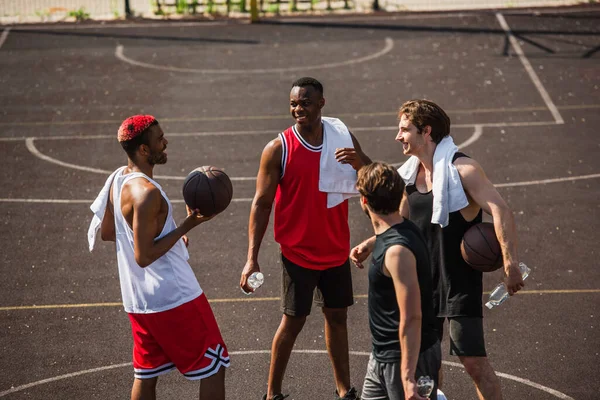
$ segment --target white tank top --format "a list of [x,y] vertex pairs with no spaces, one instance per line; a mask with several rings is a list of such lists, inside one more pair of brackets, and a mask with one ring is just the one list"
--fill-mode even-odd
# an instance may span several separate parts
[[168,310],[190,301],[201,295],[202,290],[188,262],[189,255],[182,238],[166,253],[151,264],[144,268],[140,267],[135,260],[134,249],[133,231],[123,216],[121,208],[121,194],[123,186],[131,179],[144,178],[160,190],[161,194],[168,204],[168,212],[162,232],[155,240],[162,238],[177,227],[172,215],[172,205],[159,184],[144,174],[137,172],[123,175],[124,166],[115,176],[113,183],[113,197],[116,237],[116,248],[121,289],[125,311],[129,313],[153,313]]

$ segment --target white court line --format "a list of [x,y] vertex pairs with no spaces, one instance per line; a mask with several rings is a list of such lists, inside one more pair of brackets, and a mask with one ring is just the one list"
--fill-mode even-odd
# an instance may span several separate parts
[[564,124],[563,118],[544,87],[534,69],[525,55],[519,43],[512,33],[512,32],[504,17],[501,13],[496,13],[496,16],[501,26],[506,33],[510,42],[524,67],[553,116],[557,124]]
[[[26,147],[30,152],[33,155],[45,161],[67,168],[106,175],[110,175],[112,171],[79,165],[66,162],[51,157],[40,152],[35,145],[35,138],[31,137],[25,138]],[[185,180],[186,177],[162,175],[156,175],[154,178],[168,180]],[[233,181],[255,181],[257,177],[229,177]],[[474,135],[465,142],[466,143],[470,144],[480,137],[481,135],[477,136],[477,127],[481,125],[477,125]],[[395,127],[378,127],[374,128],[364,128],[371,130],[392,130],[397,128]],[[73,139],[76,136],[67,136],[63,138]],[[250,131],[254,133],[259,133],[262,131]],[[107,138],[113,138],[114,136],[107,136]],[[171,138],[176,134],[170,134]],[[84,135],[78,138],[86,138]],[[458,146],[464,147],[464,143]],[[277,131],[266,131],[272,133]],[[475,140],[471,140],[476,136]],[[353,131],[357,131],[355,128]]]
[[124,46],[119,44],[116,48],[115,53],[115,57],[122,61],[136,66],[153,69],[166,71],[177,72],[214,74],[244,74],[277,73],[332,68],[361,63],[378,58],[386,54],[392,50],[394,46],[394,42],[390,37],[386,37],[384,48],[376,53],[363,57],[339,62],[295,67],[283,68],[246,69],[203,69],[183,68],[171,66],[163,66],[146,63],[134,60],[129,58],[124,55]]
[[[461,143],[456,146],[460,149],[462,149],[468,146],[476,141],[482,136],[483,132],[483,126],[481,125],[475,125],[474,128],[475,128],[473,133],[467,140],[462,143]],[[399,167],[405,162],[401,162],[397,163],[390,163],[390,165],[395,167]]]
[[1,49],[8,36],[11,29],[9,26],[8,28],[4,29],[4,30],[0,36],[0,47]]
[[[600,178],[600,174],[590,174],[588,175],[584,175],[571,177],[557,178],[542,180],[529,181],[498,184],[494,184],[495,187],[502,188],[510,187],[529,186],[547,184],[581,180],[595,179]],[[15,198],[0,198],[0,203],[31,203],[54,204],[91,204],[94,200],[72,199],[37,199]],[[251,202],[254,198],[234,198],[231,202]],[[173,203],[184,203],[183,199],[175,199],[170,202]]]
[[[106,175],[110,175],[113,171],[111,171],[95,168],[64,162],[41,153],[35,146],[33,138],[26,138],[26,147],[33,155],[43,160],[63,167],[95,173]],[[156,175],[155,178],[169,180],[179,180],[183,181],[186,177],[162,175]],[[233,181],[253,181],[257,179],[254,177],[229,177]]]
[[[168,138],[175,137],[198,137],[221,136],[250,135],[258,135],[269,134],[275,136],[281,130],[273,129],[271,130],[226,131],[173,133],[167,133]],[[115,139],[115,134],[91,135],[82,135],[75,134],[71,135],[39,136],[0,137],[0,142],[8,142],[21,141],[29,139],[34,140],[55,140],[88,139],[92,140],[105,139]],[[480,123],[457,124],[452,125],[452,129],[457,129],[474,128],[478,126],[485,127],[515,127],[538,126],[546,126],[557,125],[555,121],[532,121],[530,122],[502,122]],[[398,129],[398,126],[381,126],[377,127],[357,127],[349,129],[352,132],[365,132],[394,131]]]
[[525,186],[545,184],[556,183],[571,181],[591,179],[600,178],[600,174],[591,174],[587,175],[583,175],[570,177],[556,178],[541,180],[525,181],[521,182],[509,183],[495,184],[494,187],[512,187]]
[[[125,363],[115,364],[102,367],[79,371],[45,379],[14,387],[4,391],[0,392],[0,397],[25,390],[37,386],[79,376],[103,371],[131,366],[131,362]],[[560,399],[569,400],[574,400],[573,398],[563,393],[556,390],[537,383],[530,380],[509,374],[500,372],[496,372],[497,376],[511,380],[534,388],[554,396]],[[245,351],[235,351],[229,352],[229,356],[246,355],[271,354],[271,350],[247,350]],[[328,354],[326,350],[292,350],[293,353],[302,354],[314,354],[319,355],[324,354]],[[349,355],[360,356],[368,356],[372,353],[361,351],[349,351]],[[462,364],[454,362],[442,361],[443,364],[458,368],[465,368]]]

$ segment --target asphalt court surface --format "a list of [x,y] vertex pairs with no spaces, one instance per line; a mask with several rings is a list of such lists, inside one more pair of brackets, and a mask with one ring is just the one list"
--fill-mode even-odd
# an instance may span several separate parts
[[[299,76],[313,76],[325,83],[325,115],[343,118],[372,159],[402,163],[401,147],[394,142],[397,107],[407,99],[425,97],[438,102],[451,115],[454,141],[479,162],[514,211],[518,228],[520,258],[533,269],[525,291],[494,311],[485,310],[486,345],[507,399],[585,399],[598,397],[600,384],[594,376],[599,361],[598,308],[600,297],[598,250],[600,167],[597,128],[600,124],[599,8],[508,11],[500,16],[492,12],[271,20],[254,26],[241,23],[144,24],[109,26],[28,26],[0,27],[0,151],[4,160],[0,206],[2,210],[0,304],[0,397],[10,399],[86,398],[119,399],[128,397],[132,378],[130,326],[122,309],[113,244],[98,243],[94,252],[88,253],[86,233],[91,216],[89,206],[108,174],[126,160],[114,137],[120,121],[132,114],[151,113],[159,119],[169,141],[169,163],[156,168],[157,179],[173,201],[178,221],[184,217],[180,186],[187,172],[200,165],[222,166],[234,180],[234,201],[222,215],[190,232],[190,262],[212,306],[233,359],[227,377],[228,399],[259,398],[266,389],[270,342],[280,319],[278,302],[280,262],[270,226],[259,255],[267,283],[253,296],[245,297],[237,287],[246,252],[248,216],[261,149],[292,122],[287,108],[290,85]],[[319,310],[313,310],[290,362],[283,387],[292,399],[331,399],[334,385],[323,337],[323,320]],[[366,308],[367,276],[357,269],[353,271],[356,302],[349,313],[352,383],[361,387],[370,347]],[[444,344],[445,393],[452,399],[475,399],[475,393],[468,377]],[[160,399],[195,398],[198,386],[173,373],[159,378]],[[369,235],[372,229],[355,199],[349,204],[352,245]],[[485,289],[490,290],[501,277],[498,273],[485,275]]]

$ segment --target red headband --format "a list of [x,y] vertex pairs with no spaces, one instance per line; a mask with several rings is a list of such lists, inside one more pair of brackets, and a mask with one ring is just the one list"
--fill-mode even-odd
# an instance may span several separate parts
[[124,120],[120,127],[118,131],[118,141],[121,142],[130,140],[138,136],[154,123],[157,121],[153,116],[149,115],[136,115],[128,118]]

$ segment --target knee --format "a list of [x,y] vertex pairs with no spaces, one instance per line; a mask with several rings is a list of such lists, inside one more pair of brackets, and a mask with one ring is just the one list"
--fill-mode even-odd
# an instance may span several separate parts
[[306,320],[306,316],[290,316],[284,314],[281,325],[282,330],[289,334],[294,335],[298,335],[302,329],[304,325]]
[[476,382],[480,381],[488,372],[490,368],[486,357],[460,357],[460,360],[465,368],[467,372],[472,378]]
[[327,324],[334,328],[345,328],[347,324],[347,308],[339,309],[331,309],[323,308],[323,313],[324,313]]

